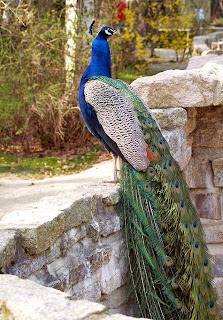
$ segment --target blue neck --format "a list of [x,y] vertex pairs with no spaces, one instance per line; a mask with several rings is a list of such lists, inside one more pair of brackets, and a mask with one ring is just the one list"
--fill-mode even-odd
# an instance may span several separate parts
[[111,60],[109,47],[106,39],[104,39],[99,33],[98,36],[93,40],[92,47],[92,56],[90,64],[85,71],[81,79],[79,93],[79,103],[84,120],[86,120],[86,115],[85,115],[87,108],[87,106],[84,93],[84,87],[89,78],[93,76],[101,75],[109,77],[111,77]]
[[106,76],[111,78],[111,60],[109,46],[106,39],[99,33],[97,37],[93,40],[92,47],[92,55],[90,64],[85,71],[81,79],[79,93],[79,104],[82,116],[84,121],[90,132],[106,146],[108,150],[114,150],[113,142],[105,133],[101,125],[98,120],[96,113],[94,109],[90,104],[86,102],[84,91],[84,87],[89,78],[93,76],[97,76],[101,75]]
[[92,47],[92,55],[90,64],[84,73],[81,80],[81,84],[84,85],[89,78],[93,76],[102,75],[104,76],[111,77],[111,59],[109,46],[107,40],[103,38],[99,33],[98,36],[93,40]]
[[109,46],[107,40],[103,39],[99,34],[94,40],[92,44],[92,56],[90,66],[91,66],[91,70],[90,74],[91,76],[100,75],[111,77],[111,59]]

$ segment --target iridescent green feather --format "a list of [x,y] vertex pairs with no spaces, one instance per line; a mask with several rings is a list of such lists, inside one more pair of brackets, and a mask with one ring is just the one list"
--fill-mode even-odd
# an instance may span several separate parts
[[129,260],[132,288],[135,295],[140,316],[147,317],[154,320],[169,319],[200,320],[219,319],[219,313],[216,301],[216,294],[212,284],[212,277],[210,259],[204,239],[202,227],[197,213],[191,201],[188,188],[184,180],[179,166],[170,153],[168,145],[161,133],[155,121],[140,98],[122,81],[100,76],[90,78],[102,81],[118,89],[133,103],[135,111],[142,127],[143,136],[153,156],[148,169],[145,173],[136,171],[127,163],[123,163],[121,179],[119,208],[124,227]]

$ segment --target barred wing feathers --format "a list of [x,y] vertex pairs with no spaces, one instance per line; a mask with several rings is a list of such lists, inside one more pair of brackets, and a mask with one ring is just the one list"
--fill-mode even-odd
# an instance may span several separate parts
[[106,83],[96,80],[86,82],[84,91],[86,102],[90,104],[94,109],[97,115],[97,117],[105,132],[112,140],[116,142],[119,149],[127,161],[138,171],[143,171],[145,172],[149,164],[149,160],[147,157],[147,145],[143,138],[143,135],[141,125],[134,110],[134,104],[119,90]]

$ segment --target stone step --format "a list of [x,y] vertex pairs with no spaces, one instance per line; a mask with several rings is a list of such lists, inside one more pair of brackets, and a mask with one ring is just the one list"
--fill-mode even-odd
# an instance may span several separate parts
[[107,307],[101,304],[84,300],[70,300],[69,294],[50,288],[45,287],[29,280],[24,280],[12,275],[0,275],[0,319],[35,320],[62,320],[60,319],[69,320],[114,320],[138,320],[135,318],[126,316],[119,314],[109,314]]

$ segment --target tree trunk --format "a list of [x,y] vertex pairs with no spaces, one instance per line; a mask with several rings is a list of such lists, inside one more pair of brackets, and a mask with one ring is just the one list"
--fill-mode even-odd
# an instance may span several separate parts
[[219,19],[223,14],[223,4],[222,0],[212,0],[211,8],[211,12],[212,20],[215,19]]
[[66,0],[66,28],[68,36],[67,47],[66,63],[67,77],[67,81],[68,85],[72,83],[76,68],[75,65],[75,61],[76,43],[75,38],[77,38],[78,33],[83,34],[82,44],[79,45],[84,45],[86,39],[87,38],[83,35],[88,33],[88,29],[92,21],[93,17],[94,8],[94,4],[93,0]]
[[75,54],[76,44],[74,40],[76,35],[77,29],[78,20],[77,11],[77,0],[66,0],[66,30],[68,35],[67,46],[65,61],[67,73],[67,80],[68,84],[73,82],[72,81],[73,77],[73,73],[75,72]]

